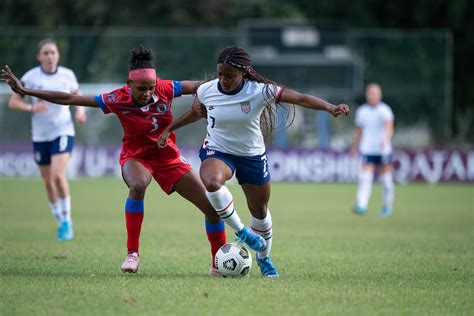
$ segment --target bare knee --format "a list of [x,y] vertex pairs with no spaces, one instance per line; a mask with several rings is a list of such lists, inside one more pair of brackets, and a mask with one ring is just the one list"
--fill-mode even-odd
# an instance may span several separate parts
[[144,199],[146,189],[148,185],[147,183],[143,182],[134,182],[128,184],[129,186],[129,197],[132,199],[136,200],[140,200]]
[[221,176],[217,174],[212,174],[214,175],[204,175],[206,176],[201,175],[202,181],[205,187],[208,192],[214,192],[218,190],[224,185],[225,181],[225,179]]

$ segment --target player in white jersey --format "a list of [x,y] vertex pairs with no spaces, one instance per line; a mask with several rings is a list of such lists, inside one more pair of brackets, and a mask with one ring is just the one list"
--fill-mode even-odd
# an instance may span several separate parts
[[393,210],[394,188],[392,175],[391,156],[392,152],[391,139],[393,134],[394,116],[392,111],[389,106],[382,101],[382,91],[380,85],[371,82],[366,88],[366,102],[357,109],[355,117],[355,124],[356,126],[353,139],[352,151],[353,157],[360,153],[362,160],[362,164],[359,172],[357,193],[356,198],[356,204],[353,208],[354,213],[359,214],[365,214],[368,204],[370,198],[375,169],[378,169],[380,181],[383,187],[383,206],[378,214],[384,217],[391,215]]
[[[284,103],[297,105],[311,109],[328,111],[335,117],[349,113],[349,107],[345,104],[336,106],[318,98],[289,89],[285,89],[260,75],[252,69],[250,55],[239,46],[229,46],[220,53],[217,63],[217,79],[202,84],[198,89],[193,107],[165,129],[158,140],[159,146],[166,146],[168,137],[173,130],[196,121],[201,117],[207,117],[207,136],[200,151],[201,164],[200,175],[207,191],[207,197],[223,220],[236,231],[236,235],[253,249],[257,251],[257,262],[264,277],[278,277],[278,273],[269,256],[272,244],[272,220],[268,207],[270,195],[270,174],[268,167],[264,140],[273,130],[276,109]],[[245,194],[251,215],[251,231],[242,223],[234,207],[232,194],[224,184],[234,173]],[[256,234],[262,238],[255,238]]]
[[[58,224],[57,235],[58,240],[69,240],[73,238],[71,214],[71,199],[66,174],[66,170],[73,146],[75,132],[69,107],[46,102],[35,97],[31,97],[31,103],[25,102],[20,94],[13,93],[9,101],[9,108],[32,113],[32,137],[34,153],[34,158],[39,167],[46,188],[50,209]],[[78,83],[72,70],[58,65],[60,55],[55,41],[51,39],[46,39],[39,42],[37,57],[40,65],[26,72],[21,79],[22,84],[28,88],[43,90],[53,90],[80,94]],[[84,123],[87,118],[83,107],[76,107],[75,118],[77,123]]]

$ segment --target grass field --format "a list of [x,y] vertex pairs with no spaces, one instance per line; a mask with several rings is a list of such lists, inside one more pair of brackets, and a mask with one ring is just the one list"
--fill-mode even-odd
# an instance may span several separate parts
[[[379,218],[377,212],[381,201],[379,187],[374,189],[368,214],[362,217],[351,214],[355,186],[331,184],[273,184],[270,207],[274,223],[274,242],[272,257],[282,276],[277,280],[261,279],[255,261],[250,277],[241,279],[208,278],[207,274],[211,260],[201,214],[177,195],[166,197],[155,184],[150,187],[145,200],[146,209],[141,241],[141,269],[137,275],[121,274],[119,267],[125,255],[125,233],[123,207],[127,191],[125,185],[117,179],[71,181],[76,238],[69,242],[56,242],[53,219],[48,209],[42,183],[38,180],[0,179],[0,231],[1,315],[278,315],[305,315],[324,314],[347,315],[399,314],[422,315],[474,315],[474,186],[448,185],[413,185],[397,187],[395,214],[389,218]],[[239,186],[229,186],[236,198],[236,205],[242,218],[248,223],[248,213]],[[227,229],[228,239],[233,239],[231,231]]]

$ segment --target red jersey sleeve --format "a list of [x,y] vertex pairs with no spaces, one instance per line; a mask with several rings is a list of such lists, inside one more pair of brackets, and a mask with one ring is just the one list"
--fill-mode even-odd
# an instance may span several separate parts
[[182,85],[180,81],[170,80],[165,80],[157,79],[156,86],[156,90],[158,94],[163,96],[167,99],[171,99],[182,96]]

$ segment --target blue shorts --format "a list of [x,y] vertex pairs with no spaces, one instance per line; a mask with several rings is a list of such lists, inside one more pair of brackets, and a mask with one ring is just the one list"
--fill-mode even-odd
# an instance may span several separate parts
[[51,165],[51,156],[55,154],[70,152],[72,151],[74,143],[74,136],[60,136],[53,141],[41,142],[33,142],[34,158],[38,165]]
[[247,184],[262,185],[268,183],[270,180],[270,171],[269,173],[266,154],[247,157],[237,156],[203,148],[201,147],[199,154],[200,159],[203,161],[208,158],[216,158],[224,161],[231,170],[235,174],[239,184]]
[[377,166],[380,165],[386,165],[391,164],[392,160],[392,157],[389,153],[389,155],[362,155],[362,163],[367,164],[372,164]]

